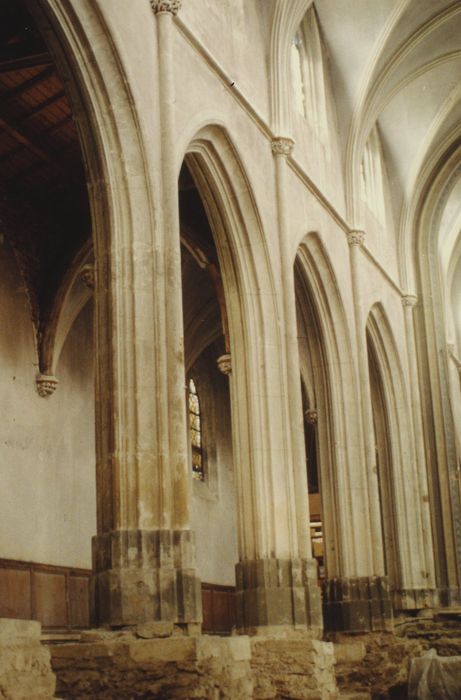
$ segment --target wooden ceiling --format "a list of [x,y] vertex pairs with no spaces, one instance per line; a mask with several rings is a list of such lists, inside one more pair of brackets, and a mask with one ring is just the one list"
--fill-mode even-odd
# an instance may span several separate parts
[[90,217],[83,162],[76,128],[72,116],[71,108],[52,58],[27,7],[23,0],[1,0],[0,5],[0,227],[14,251],[31,298],[34,318],[37,328],[45,321],[60,281],[73,257],[90,235]]

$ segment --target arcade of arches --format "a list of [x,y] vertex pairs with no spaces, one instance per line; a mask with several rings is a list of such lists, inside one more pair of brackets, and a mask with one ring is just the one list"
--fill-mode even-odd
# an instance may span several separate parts
[[[338,671],[348,654],[365,667],[370,643],[402,650],[390,681],[362,678],[364,697],[388,697],[406,684],[410,657],[420,654],[449,627],[454,641],[447,654],[461,653],[461,564],[461,3],[451,0],[129,0],[5,0],[0,5],[0,382],[2,388],[0,530],[0,643],[21,646],[27,636],[49,644],[60,697],[335,698],[347,673]],[[115,658],[123,645],[130,649],[131,691],[117,669],[96,681],[82,662],[96,643]],[[190,665],[187,684],[179,665],[185,654]],[[146,681],[145,668],[170,663]],[[0,660],[0,696],[8,696]],[[53,679],[50,686],[35,697],[53,697]],[[303,669],[291,671],[288,653]]]

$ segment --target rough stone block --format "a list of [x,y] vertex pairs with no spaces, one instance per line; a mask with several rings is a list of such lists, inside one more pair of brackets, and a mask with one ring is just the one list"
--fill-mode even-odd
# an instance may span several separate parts
[[40,645],[40,622],[6,619],[0,619],[0,698],[10,700],[49,700],[54,697],[56,681],[55,677],[51,670],[49,650]]

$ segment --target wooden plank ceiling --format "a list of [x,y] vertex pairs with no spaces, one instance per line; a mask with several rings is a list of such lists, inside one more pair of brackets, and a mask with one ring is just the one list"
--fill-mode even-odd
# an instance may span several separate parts
[[0,229],[13,249],[25,282],[28,286],[37,330],[45,322],[59,283],[71,260],[90,234],[90,217],[82,157],[76,128],[72,116],[71,108],[52,58],[23,0],[1,0],[0,5]]

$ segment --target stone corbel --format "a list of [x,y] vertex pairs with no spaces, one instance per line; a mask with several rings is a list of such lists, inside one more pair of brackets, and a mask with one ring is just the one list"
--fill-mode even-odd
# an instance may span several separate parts
[[226,375],[230,375],[232,371],[232,362],[230,353],[226,353],[217,358],[217,364],[218,368],[222,373]]
[[80,278],[87,288],[93,291],[95,284],[95,276],[94,265],[90,264],[86,264],[82,266],[82,267],[79,273]]
[[41,398],[46,398],[52,395],[55,391],[59,382],[55,376],[46,374],[39,373],[36,377],[36,386],[37,392]]

